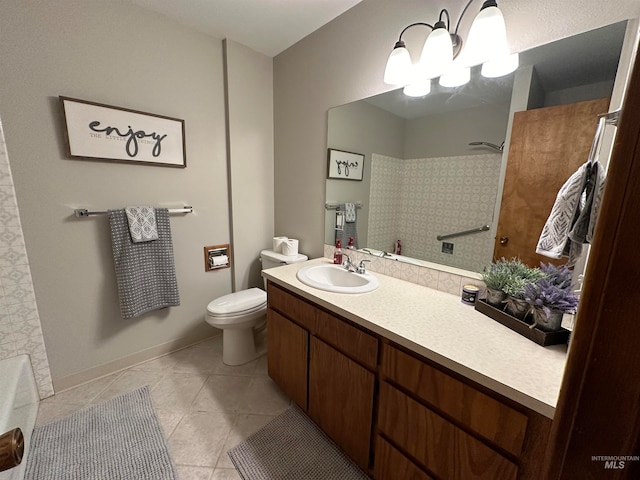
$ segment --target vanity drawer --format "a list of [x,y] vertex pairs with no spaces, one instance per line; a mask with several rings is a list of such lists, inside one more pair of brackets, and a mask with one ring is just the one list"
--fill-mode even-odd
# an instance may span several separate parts
[[303,300],[293,295],[271,282],[268,282],[267,290],[268,296],[268,306],[284,314],[292,320],[308,330],[313,332],[315,325],[315,318],[317,310],[316,308]]
[[399,479],[406,480],[434,480],[424,472],[400,452],[380,436],[378,436],[376,442],[374,477],[377,480],[395,480]]
[[495,399],[386,343],[383,347],[382,364],[382,374],[389,379],[407,390],[461,424],[517,457],[521,454],[528,421],[527,416]]
[[378,346],[378,342],[377,338],[322,310],[317,310],[316,319],[316,328],[314,334],[321,339],[369,369],[375,370],[377,366]]
[[498,479],[505,480],[516,480],[518,466],[474,437],[457,427],[423,405],[394,388],[386,382],[382,382],[380,388],[380,397],[378,423],[379,430],[399,447],[414,458],[437,477],[448,480]]
[[304,300],[293,295],[269,281],[268,288],[268,307],[280,312],[338,350],[371,370],[375,370],[377,366],[378,344],[377,338]]

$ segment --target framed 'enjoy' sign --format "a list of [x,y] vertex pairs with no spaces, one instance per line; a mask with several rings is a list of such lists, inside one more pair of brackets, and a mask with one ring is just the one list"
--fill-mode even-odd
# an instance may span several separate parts
[[67,154],[74,158],[108,160],[119,162],[132,162],[182,168],[186,167],[185,130],[184,120],[81,100],[60,96],[60,101],[64,115],[67,149]]
[[360,154],[333,149],[328,149],[328,179],[340,179],[361,181],[363,179],[364,161],[364,155]]

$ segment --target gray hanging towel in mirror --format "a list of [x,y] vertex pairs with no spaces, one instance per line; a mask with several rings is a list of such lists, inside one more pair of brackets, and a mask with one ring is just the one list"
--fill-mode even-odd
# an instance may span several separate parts
[[[350,204],[341,204],[337,207],[337,211],[341,211],[345,212],[345,219],[342,230],[336,229],[335,236],[335,240],[341,239],[343,247],[344,248],[348,245],[349,237],[354,237],[354,248],[358,250],[357,223],[356,205],[352,203]],[[353,207],[347,210],[347,205],[351,205]]]
[[134,243],[131,238],[127,216],[124,209],[108,211],[111,230],[112,243],[121,314],[123,318],[132,318],[157,309],[180,305],[175,268],[168,208],[155,209],[158,240]]

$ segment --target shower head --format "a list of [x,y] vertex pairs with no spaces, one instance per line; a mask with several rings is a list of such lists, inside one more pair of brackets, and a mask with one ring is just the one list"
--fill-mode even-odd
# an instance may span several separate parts
[[503,151],[504,147],[504,140],[500,145],[496,145],[492,143],[481,141],[477,141],[475,142],[471,142],[467,145],[476,146],[485,146],[501,152]]

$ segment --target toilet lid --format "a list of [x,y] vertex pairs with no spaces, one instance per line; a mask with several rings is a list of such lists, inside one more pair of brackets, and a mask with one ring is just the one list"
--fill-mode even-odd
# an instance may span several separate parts
[[256,287],[225,295],[214,300],[208,304],[207,311],[212,315],[234,315],[245,312],[256,310],[265,305],[267,298],[266,292]]

